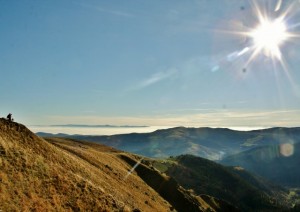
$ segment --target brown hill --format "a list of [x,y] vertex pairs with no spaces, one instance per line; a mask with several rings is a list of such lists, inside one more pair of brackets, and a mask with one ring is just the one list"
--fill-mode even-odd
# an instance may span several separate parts
[[223,211],[235,209],[227,203],[208,196],[195,196],[185,190],[169,177],[161,174],[152,168],[140,163],[142,157],[119,151],[109,147],[93,143],[75,141],[70,139],[54,138],[45,140],[37,136],[21,124],[10,122],[0,118],[0,210],[7,211],[30,211],[34,210],[39,211],[170,211],[174,210],[181,211]]

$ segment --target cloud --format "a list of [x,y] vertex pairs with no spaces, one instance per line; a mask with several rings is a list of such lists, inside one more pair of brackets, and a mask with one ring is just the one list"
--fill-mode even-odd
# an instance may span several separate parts
[[96,112],[97,111],[91,110],[85,110],[81,112],[87,114],[92,114]]
[[129,116],[93,116],[89,115],[75,116],[64,116],[54,115],[46,117],[48,124],[100,124],[123,125],[132,125],[139,126],[137,125],[158,126],[183,126],[206,127],[274,127],[278,126],[285,127],[295,127],[300,125],[299,117],[300,115],[300,110],[275,110],[271,111],[263,110],[252,111],[240,110],[231,110],[231,111],[219,109],[212,110],[194,110],[194,112],[189,111],[185,113],[174,111],[166,113],[162,112],[161,114],[150,114],[139,116],[135,115]]
[[163,81],[167,80],[171,78],[176,78],[174,77],[180,78],[180,80],[185,82],[180,82],[185,84],[191,82],[186,82],[189,81],[196,74],[207,71],[210,71],[213,66],[212,58],[209,56],[205,55],[201,55],[201,56],[192,57],[181,62],[165,70],[157,72],[147,78],[142,80],[136,84],[137,85],[128,89],[129,91],[142,89]]
[[104,12],[109,13],[113,15],[125,17],[134,17],[134,15],[132,14],[121,11],[114,10],[110,10],[99,7],[95,7],[95,9],[101,12]]
[[105,8],[98,6],[93,5],[84,3],[80,3],[79,5],[86,8],[95,10],[101,12],[113,15],[125,17],[129,18],[134,17],[136,17],[133,14],[117,10],[113,10]]
[[170,69],[169,69],[166,71],[158,72],[154,74],[148,78],[143,80],[130,90],[138,90],[152,85],[164,80],[169,79],[178,73],[178,70],[174,68]]

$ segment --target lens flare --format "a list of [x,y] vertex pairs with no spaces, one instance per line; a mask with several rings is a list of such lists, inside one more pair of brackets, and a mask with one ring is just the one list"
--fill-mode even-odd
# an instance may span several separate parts
[[292,156],[294,153],[294,148],[293,144],[287,143],[283,144],[281,144],[280,147],[280,151],[281,155],[285,156],[286,157]]
[[132,168],[130,171],[129,170],[127,174],[124,178],[125,181],[134,171],[140,164],[142,162],[143,158],[141,158]]
[[278,0],[277,5],[276,3],[275,11],[279,11],[281,7],[282,3],[282,0]]

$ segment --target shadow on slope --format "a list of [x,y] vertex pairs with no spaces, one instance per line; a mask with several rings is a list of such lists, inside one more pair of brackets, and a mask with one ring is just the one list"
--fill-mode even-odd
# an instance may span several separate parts
[[120,157],[133,167],[136,167],[135,170],[140,177],[150,186],[155,190],[164,198],[172,204],[177,211],[235,211],[239,211],[238,209],[224,201],[216,199],[210,196],[206,195],[196,196],[187,191],[177,184],[177,183],[174,179],[167,176],[162,175],[155,170],[148,167],[144,165],[139,163],[126,155],[120,155]]
[[219,199],[223,199],[237,206],[244,211],[281,211],[292,207],[292,205],[287,199],[287,193],[284,189],[274,186],[267,182],[253,176],[241,169],[224,167],[214,162],[201,158],[189,155],[184,155],[171,159],[173,160],[156,160],[148,162],[159,169],[163,171],[168,175],[174,177],[176,181],[180,183],[184,188],[193,190],[196,194],[200,194],[204,193],[215,197]]
[[295,187],[300,187],[300,171],[299,167],[300,155],[300,143],[295,143],[291,142],[293,143],[289,143],[278,145],[273,145],[258,147],[241,153],[224,158],[221,162],[222,164],[234,166],[240,166],[250,171],[266,178],[272,181],[284,186]]

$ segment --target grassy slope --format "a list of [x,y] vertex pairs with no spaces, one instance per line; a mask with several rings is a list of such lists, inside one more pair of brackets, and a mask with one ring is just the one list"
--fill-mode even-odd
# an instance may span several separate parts
[[117,211],[130,211],[134,209],[139,209],[143,211],[169,211],[171,206],[141,179],[137,175],[133,174],[125,180],[124,178],[131,167],[117,156],[119,153],[112,149],[100,145],[94,146],[79,144],[75,147],[76,151],[83,151],[91,156],[85,159],[70,151],[66,151],[62,148],[58,148],[33,134],[23,126],[15,123],[8,123],[1,119],[0,126],[0,209],[5,211],[18,210],[24,211],[32,210],[43,211],[47,210],[54,211],[76,210]]

